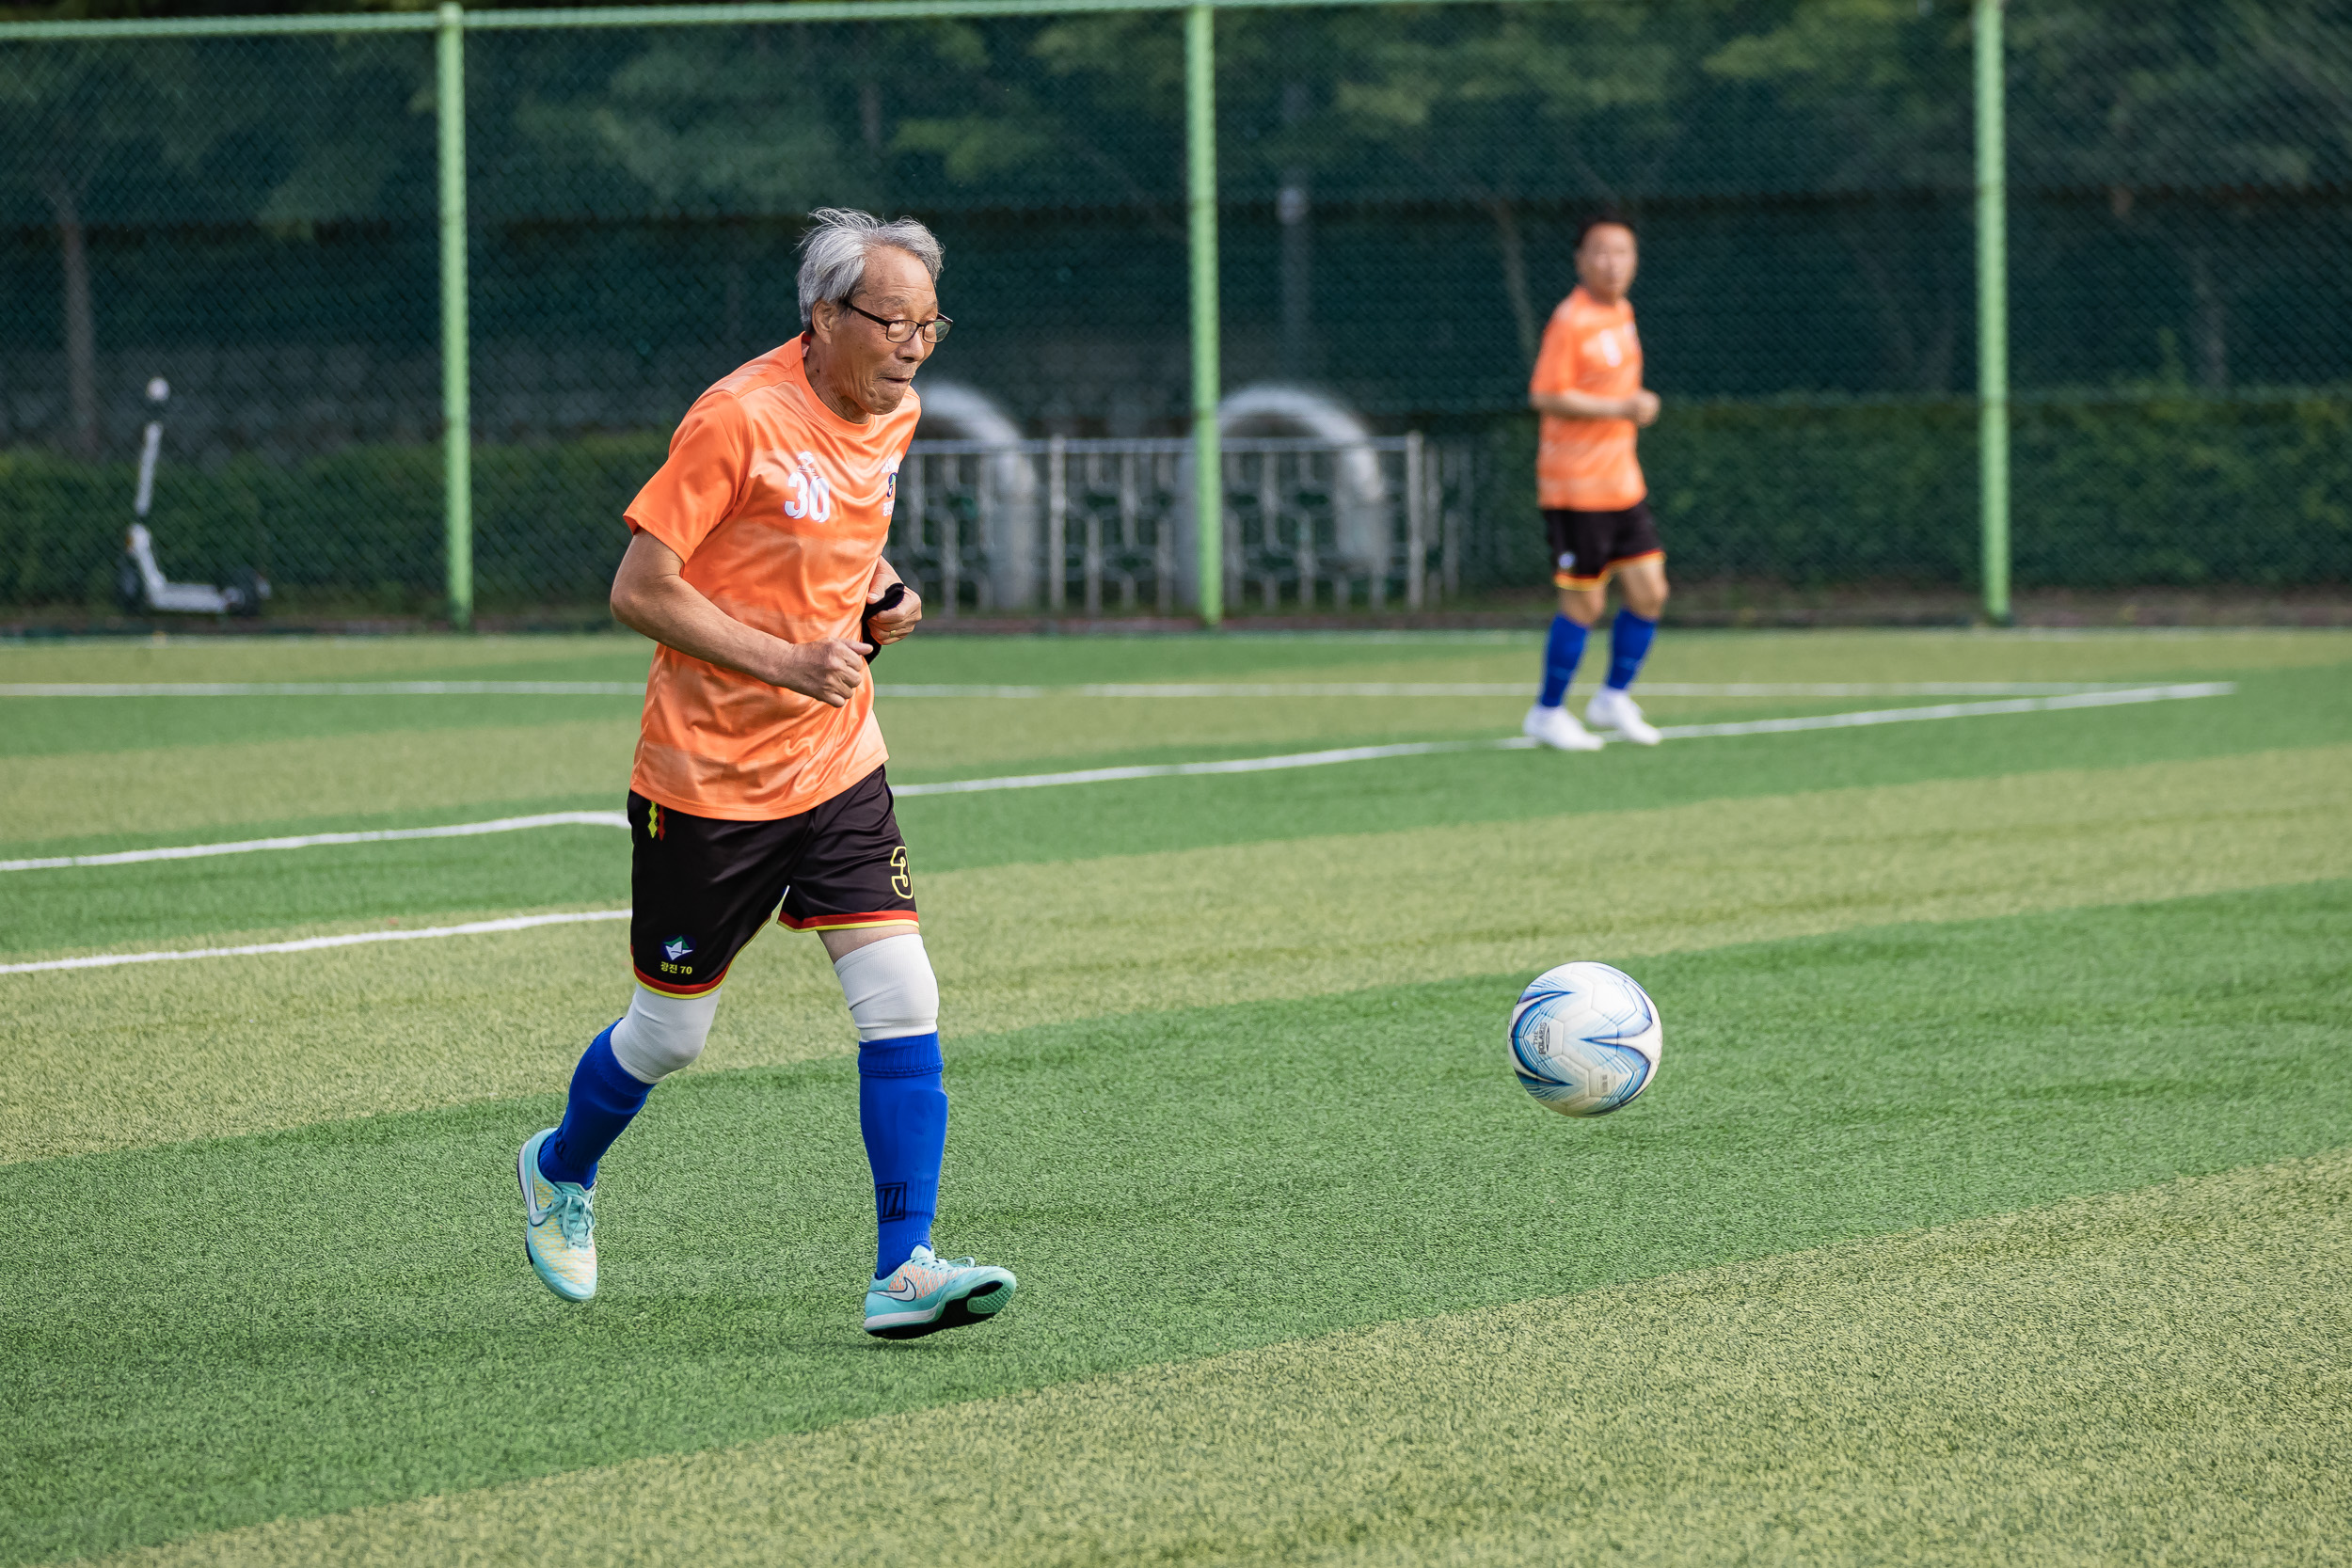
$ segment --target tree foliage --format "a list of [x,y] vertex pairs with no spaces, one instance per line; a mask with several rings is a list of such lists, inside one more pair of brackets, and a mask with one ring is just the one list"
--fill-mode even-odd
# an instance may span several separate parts
[[[1971,261],[1963,232],[1971,181],[1968,7],[1953,0],[1538,0],[1508,4],[1232,10],[1217,17],[1220,181],[1229,203],[1478,212],[1492,237],[1489,271],[1530,354],[1542,305],[1531,282],[1530,215],[1706,202],[1805,202],[1827,214],[1892,385],[1931,391],[1956,384],[1970,316]],[[1182,34],[1166,11],[1005,19],[479,34],[469,43],[473,200],[483,222],[718,215],[785,219],[828,202],[926,213],[1104,211],[1155,245],[1182,239],[1184,146]],[[0,46],[0,211],[56,231],[76,430],[91,427],[92,222],[247,225],[285,242],[430,205],[432,54],[420,37],[354,36],[290,43]],[[2238,302],[2280,259],[2233,252],[2230,213],[2352,182],[2352,0],[2015,0],[2009,8],[2012,190],[2097,198],[2112,232],[2145,244],[2195,300],[2187,359],[2209,384],[2231,380]],[[14,8],[15,16],[423,8],[425,0],[67,0]]]

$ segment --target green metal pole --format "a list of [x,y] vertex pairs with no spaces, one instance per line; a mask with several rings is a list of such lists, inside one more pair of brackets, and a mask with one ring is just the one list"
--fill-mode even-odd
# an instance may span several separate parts
[[1210,5],[1193,4],[1185,13],[1191,332],[1192,336],[1193,445],[1200,617],[1206,626],[1215,627],[1222,620],[1223,480],[1217,416],[1220,394],[1216,159],[1215,143],[1214,14]]
[[470,626],[473,608],[464,65],[464,11],[461,5],[446,0],[438,8],[437,92],[438,134],[439,240],[445,450],[445,579],[449,611],[453,624],[462,630]]
[[1974,32],[1978,267],[1981,559],[1984,614],[1995,625],[2010,624],[2010,502],[2006,219],[2003,0],[1975,0]]

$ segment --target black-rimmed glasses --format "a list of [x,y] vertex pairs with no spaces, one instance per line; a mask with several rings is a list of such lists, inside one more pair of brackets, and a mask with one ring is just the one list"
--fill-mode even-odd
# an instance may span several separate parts
[[908,342],[917,331],[921,332],[926,342],[934,346],[946,336],[953,324],[950,318],[936,316],[921,323],[905,320],[888,320],[845,300],[841,302],[845,308],[881,325],[887,341],[896,344]]

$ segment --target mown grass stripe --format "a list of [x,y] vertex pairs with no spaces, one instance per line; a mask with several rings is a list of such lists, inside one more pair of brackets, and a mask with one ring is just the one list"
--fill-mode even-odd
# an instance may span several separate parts
[[[1954,926],[1911,927],[1645,960],[1638,971],[1669,1019],[1667,1077],[1623,1115],[1572,1124],[1530,1104],[1502,1065],[1501,1024],[1523,974],[1238,1007],[1200,1007],[961,1041],[949,1053],[954,1121],[941,1238],[1017,1266],[1025,1299],[988,1332],[893,1348],[857,1332],[872,1214],[850,1062],[693,1076],[663,1085],[599,1179],[606,1289],[586,1313],[550,1298],[517,1256],[511,1160],[523,1134],[552,1120],[558,1096],[0,1169],[0,1208],[12,1217],[0,1325],[20,1376],[0,1381],[0,1560],[110,1546],[837,1424],[1447,1309],[1463,1312],[2340,1147],[2352,1082],[2343,1032],[2352,971],[2341,942],[2352,883]],[[1162,1289],[1137,1291],[1128,1259],[1151,1259]]]
[[[1909,921],[1950,921],[2352,876],[2352,746],[2172,763],[1768,797],[1525,822],[1486,823],[921,875],[915,880],[950,1037],[1200,1004],[1322,995],[1406,981],[1537,970],[1575,956],[1613,959]],[[13,975],[7,1001],[22,1036],[0,1123],[0,1161],[532,1092],[626,1003],[627,959],[614,938],[557,929],[435,944],[423,964],[373,946],[222,965],[139,965],[90,976]],[[715,1066],[798,1060],[849,1049],[836,987],[814,942],[774,937],[756,943],[732,970],[710,1059]],[[1596,857],[1621,870],[1596,894]]]
[[[1534,750],[1540,743],[1522,735],[1494,739],[1403,743],[1203,762],[1132,766],[986,779],[895,784],[895,794],[914,798],[1168,778],[1244,774],[1474,751]],[[2043,697],[1725,722],[1659,726],[1661,736],[1672,740],[1772,735],[2131,705],[2225,696],[2236,689],[2232,683],[2200,683]]]
[[672,1455],[313,1519],[287,1519],[107,1560],[117,1565],[468,1562],[929,1564],[947,1538],[960,1563],[1613,1561],[1636,1563],[2338,1560],[2352,1497],[2352,1154],[2342,1152],[1502,1308],[1398,1323],[722,1449]]
[[[1772,680],[1845,683],[1862,672],[1881,680],[2151,680],[2341,661],[2352,641],[2342,629],[2318,628],[2174,628],[1712,631],[1670,625],[1646,673],[1657,680],[1726,683]],[[1540,661],[1540,626],[1521,631],[1252,634],[1175,637],[967,637],[930,625],[894,650],[887,678],[895,682],[1065,685],[1124,682],[1444,680],[1498,684],[1529,681]],[[358,681],[426,677],[643,680],[649,647],[630,633],[582,636],[334,638],[176,637],[165,642],[104,639],[0,642],[0,673],[19,683]]]
[[[1531,687],[1522,682],[1262,682],[1111,683],[1067,685],[985,685],[948,683],[876,683],[877,695],[913,698],[1032,699],[1061,697],[1160,699],[1297,697],[1335,698],[1524,696]],[[105,683],[0,683],[0,698],[264,697],[493,695],[644,695],[644,682],[445,680],[441,681]],[[1645,695],[1686,697],[1740,697],[1943,695],[2001,696],[2058,694],[2117,688],[2130,683],[1928,681],[1923,682],[1737,683],[1647,682],[1641,688]]]
[[9,758],[0,781],[1,833],[20,844],[109,832],[158,833],[299,818],[357,810],[380,813],[456,809],[487,816],[502,802],[583,797],[610,807],[625,790],[638,727],[632,717],[453,728],[413,729],[153,748],[124,752],[79,752]]
[[[894,793],[909,799],[1160,778],[1223,776],[1481,750],[1531,750],[1538,744],[1521,736],[1492,740],[1409,743],[1215,761],[1122,767],[1055,773],[898,784]],[[457,837],[578,825],[627,828],[627,816],[617,812],[559,812],[409,829],[315,832],[232,842],[0,861],[0,873],[129,864],[324,847]],[[1661,727],[1666,738],[1721,737],[1862,727],[1895,722],[2048,711],[2071,707],[2128,705],[2147,702],[2227,695],[2235,689],[2230,683],[2120,689],[2065,697]]]
[[[2263,677],[2225,704],[2156,704],[2088,713],[2062,723],[2025,715],[1979,727],[1926,724],[1827,733],[1798,746],[1770,736],[1650,749],[1620,746],[1595,755],[1469,752],[1398,761],[1374,769],[1317,769],[1209,781],[1151,780],[1096,792],[1009,791],[902,800],[900,819],[925,872],[1465,822],[1525,819],[1807,790],[2175,760],[2352,739],[2352,685],[2320,671]],[[220,876],[207,863],[83,869],[72,879],[20,883],[0,905],[0,952],[67,952],[210,944],[223,933],[313,929],[377,915],[446,922],[485,911],[616,906],[628,898],[627,863],[598,833],[544,839],[520,857],[478,840],[479,855],[352,848],[332,854],[332,879],[306,867]],[[197,836],[248,838],[439,825],[467,818],[445,810],[378,810],[372,779],[333,775],[302,816],[249,817],[234,834],[89,832],[0,852],[46,858],[176,846]],[[913,705],[889,720],[895,784],[1016,770],[1012,768],[925,768],[919,761],[984,742],[1031,758],[1053,757],[1000,732],[1020,729],[1049,740],[1053,725],[977,725],[977,707]],[[1104,765],[1261,753],[1320,738],[1311,725],[1275,742],[1252,729],[1249,744],[1103,755]],[[496,816],[615,806],[615,787],[587,795],[512,798],[496,802]],[[48,804],[45,795],[12,790],[18,764],[0,761],[0,820]],[[1374,704],[1374,722],[1342,727],[1369,741],[1429,736],[1388,734]],[[1039,719],[1067,716],[1065,705],[1009,705],[993,711]],[[1516,706],[1485,721],[1490,735],[1518,715]],[[914,721],[922,713],[960,716],[952,725]],[[145,761],[116,755],[117,771],[135,770]],[[628,766],[625,736],[614,768]]]

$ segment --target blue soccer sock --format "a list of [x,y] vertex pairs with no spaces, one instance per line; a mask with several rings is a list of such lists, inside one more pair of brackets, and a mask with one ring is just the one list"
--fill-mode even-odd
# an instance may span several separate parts
[[1651,646],[1659,623],[1620,607],[1615,615],[1612,630],[1611,668],[1606,683],[1609,688],[1622,691],[1631,684]]
[[1564,614],[1555,614],[1547,642],[1543,681],[1538,700],[1541,706],[1555,707],[1562,705],[1584,650],[1588,629]]
[[938,1033],[864,1042],[859,1051],[860,1123],[874,1181],[878,1227],[876,1278],[884,1278],[909,1257],[915,1246],[930,1244],[946,1134],[948,1102],[943,1087],[944,1064]]
[[580,1059],[571,1082],[564,1117],[553,1134],[542,1142],[539,1157],[540,1172],[550,1180],[593,1186],[598,1160],[644,1105],[652,1086],[627,1071],[615,1057],[611,1043],[613,1027],[608,1027],[592,1041]]

